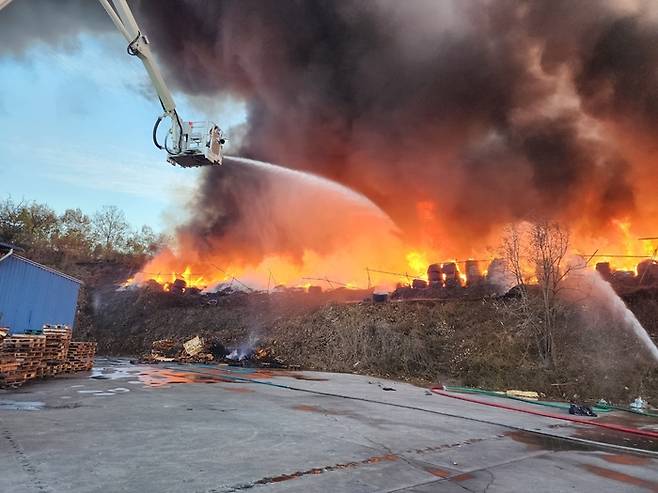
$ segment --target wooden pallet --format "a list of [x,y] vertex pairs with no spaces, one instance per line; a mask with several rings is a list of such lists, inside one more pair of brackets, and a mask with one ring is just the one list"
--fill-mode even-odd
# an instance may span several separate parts
[[42,335],[12,335],[4,338],[2,341],[2,346],[3,352],[10,351],[14,348],[36,348],[45,347],[46,337]]
[[45,363],[57,364],[66,362],[68,354],[69,345],[71,340],[71,331],[67,326],[60,327],[44,326],[43,331],[46,338],[46,342],[43,357]]
[[39,366],[37,370],[37,378],[42,378],[53,377],[59,374],[65,373],[67,369],[65,362],[58,364],[47,364]]
[[92,369],[93,365],[93,359],[95,355],[97,344],[93,342],[70,341],[67,358],[66,367],[66,372],[88,371]]
[[4,338],[0,346],[0,350],[3,360],[12,360],[16,363],[11,364],[11,369],[6,365],[4,366],[8,371],[3,372],[0,381],[0,386],[7,386],[16,387],[21,385],[30,379],[36,378],[40,367],[43,361],[43,356],[46,345],[46,337],[42,335],[27,335],[21,334],[9,336]]
[[0,374],[11,373],[17,371],[20,365],[16,359],[5,358],[7,359],[0,359]]
[[18,387],[23,384],[28,380],[33,379],[37,377],[37,370],[26,370],[18,369],[18,370],[11,372],[0,374],[0,386]]

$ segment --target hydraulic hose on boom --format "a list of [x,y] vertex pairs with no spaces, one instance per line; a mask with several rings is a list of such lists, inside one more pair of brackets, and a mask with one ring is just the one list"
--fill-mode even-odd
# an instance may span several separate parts
[[[142,62],[156,91],[164,112],[156,121],[153,131],[153,140],[155,145],[168,153],[168,162],[185,167],[192,167],[210,165],[218,165],[222,163],[222,147],[225,142],[221,129],[212,122],[193,122],[183,121],[177,113],[175,103],[151,52],[148,38],[141,31],[128,5],[126,0],[99,0],[102,5],[119,31],[128,42],[127,51],[129,55],[138,57]],[[161,122],[167,119],[171,121],[171,126],[163,142],[158,141],[157,133]]]
[[[152,135],[154,144],[168,153],[167,162],[184,167],[193,167],[222,164],[222,150],[225,140],[221,129],[211,121],[194,122],[182,120],[176,110],[176,105],[150,50],[148,38],[141,31],[128,5],[126,0],[99,0],[102,5],[119,31],[128,42],[127,50],[128,54],[138,57],[142,62],[156,91],[164,112],[156,121]],[[171,121],[171,126],[163,142],[159,142],[157,135],[160,124],[167,119]],[[0,11],[10,4],[12,0],[0,0]]]

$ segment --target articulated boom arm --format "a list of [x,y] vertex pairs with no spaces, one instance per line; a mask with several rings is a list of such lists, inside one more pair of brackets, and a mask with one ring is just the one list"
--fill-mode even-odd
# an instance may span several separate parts
[[[143,63],[160,100],[164,113],[155,123],[153,130],[153,143],[160,149],[166,150],[169,155],[167,161],[184,167],[203,166],[214,164],[222,164],[222,147],[225,141],[220,128],[212,122],[183,122],[176,111],[176,104],[153,57],[148,38],[141,32],[126,0],[99,0],[119,31],[128,42],[128,53],[139,58]],[[163,143],[158,142],[157,132],[160,124],[165,118],[169,118],[171,122],[171,127]]]
[[129,43],[128,50],[129,53],[138,57],[143,63],[155,88],[164,110],[169,115],[176,115],[175,103],[172,96],[164,80],[160,71],[155,63],[149,46],[149,42],[146,36],[141,33],[132,13],[125,0],[113,0],[114,7],[113,9],[108,0],[99,0],[102,5],[105,9],[117,28],[123,35]]
[[[164,110],[164,114],[157,120],[153,130],[153,141],[158,148],[166,150],[169,155],[168,161],[173,164],[177,164],[184,167],[202,166],[222,163],[221,148],[225,141],[221,131],[218,126],[211,122],[183,122],[178,115],[173,97],[167,86],[150,50],[148,38],[142,33],[128,5],[126,0],[99,0],[117,28],[129,43],[127,50],[130,55],[137,56],[143,63],[154,87]],[[164,118],[170,118],[172,125],[163,144],[159,143],[157,137],[157,129]],[[168,143],[171,136],[171,144]]]
[[[158,118],[153,129],[153,140],[158,149],[164,149],[169,155],[168,162],[185,167],[191,167],[222,164],[222,147],[225,142],[221,129],[212,122],[183,122],[178,115],[173,97],[167,86],[150,50],[148,38],[142,33],[128,5],[126,0],[99,0],[117,28],[128,42],[127,52],[131,55],[136,56],[142,61],[155,88],[164,111],[163,115]],[[160,124],[166,118],[170,118],[172,125],[163,143],[159,143],[157,137],[157,131]],[[0,11],[9,4],[13,0],[0,0]]]

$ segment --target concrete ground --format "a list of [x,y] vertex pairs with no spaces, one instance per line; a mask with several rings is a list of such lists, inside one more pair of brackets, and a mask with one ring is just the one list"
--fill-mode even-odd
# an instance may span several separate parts
[[[630,448],[658,449],[653,440],[426,393],[425,388],[358,375],[299,372],[257,371],[205,365],[134,366],[125,360],[98,360],[94,372],[33,383],[18,391],[0,391],[0,492],[282,492],[395,492],[585,492],[658,491],[658,452],[639,453]],[[658,422],[610,413],[597,419],[656,430]],[[529,409],[567,413],[502,399],[477,397]],[[616,446],[602,447],[591,442],[603,440]]]

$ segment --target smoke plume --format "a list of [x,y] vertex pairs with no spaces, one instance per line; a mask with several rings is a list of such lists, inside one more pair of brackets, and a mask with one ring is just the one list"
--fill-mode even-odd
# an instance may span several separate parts
[[[615,219],[632,218],[635,224],[648,224],[658,205],[649,184],[653,130],[658,120],[658,10],[653,2],[592,0],[486,1],[379,0],[375,1],[220,0],[214,1],[144,0],[131,3],[172,85],[190,95],[216,97],[229,94],[244,101],[250,109],[245,136],[233,153],[319,174],[364,194],[389,214],[406,236],[450,255],[468,255],[506,223],[539,216],[568,221],[582,236],[595,237]],[[253,169],[208,169],[194,207],[214,245],[243,236],[247,218],[257,210],[266,210],[263,178],[253,177]],[[240,198],[226,189],[242,179]],[[36,3],[23,0],[12,15]],[[25,46],[26,40],[17,35],[13,50]],[[57,2],[65,12],[74,2]],[[99,29],[95,21],[86,28]]]
[[[316,173],[361,191],[381,207],[410,235],[420,234],[425,224],[416,212],[417,203],[431,203],[442,229],[460,231],[459,239],[443,239],[444,247],[460,250],[504,223],[539,215],[586,223],[589,229],[603,228],[613,218],[637,215],[638,192],[633,185],[634,169],[644,165],[625,156],[621,141],[634,132],[648,136],[658,116],[658,32],[647,3],[623,8],[606,1],[475,2],[389,1],[366,2],[230,1],[212,2],[139,2],[139,16],[178,88],[192,94],[232,93],[250,104],[248,131],[240,153]],[[205,205],[212,209],[221,207],[222,196],[215,194]],[[213,183],[221,171],[209,171],[207,181]]]

